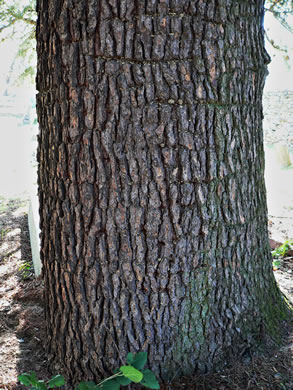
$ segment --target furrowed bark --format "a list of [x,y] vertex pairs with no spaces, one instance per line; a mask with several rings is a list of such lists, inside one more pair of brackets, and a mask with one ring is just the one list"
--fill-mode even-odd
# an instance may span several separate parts
[[268,242],[262,123],[262,93],[269,60],[263,41],[263,1],[201,0],[84,0],[38,0],[38,64],[37,87],[39,92],[37,109],[40,126],[39,151],[39,191],[42,237],[41,252],[44,269],[48,350],[51,361],[60,363],[71,380],[102,378],[120,365],[119,354],[123,359],[128,352],[148,351],[149,367],[163,380],[179,375],[212,369],[244,353],[261,340],[265,330],[273,331],[282,304],[271,269],[271,258]]

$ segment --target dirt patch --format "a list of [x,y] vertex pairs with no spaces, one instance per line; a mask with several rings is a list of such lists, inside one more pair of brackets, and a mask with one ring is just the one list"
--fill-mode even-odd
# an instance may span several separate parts
[[31,254],[27,218],[28,202],[21,200],[8,200],[1,198],[0,203],[0,318],[0,389],[15,390],[25,388],[17,382],[17,376],[21,373],[34,369],[39,376],[45,379],[49,377],[46,365],[46,356],[44,348],[45,335],[44,331],[45,327],[43,313],[42,290],[43,290],[42,281],[34,279],[32,271]]
[[[288,212],[288,217],[277,217],[269,216],[269,229],[270,243],[271,249],[275,249],[281,245],[287,240],[293,240],[293,216],[292,218]],[[289,250],[284,258],[279,258],[280,264],[276,268],[274,273],[277,281],[281,290],[291,303],[293,306],[293,251]]]
[[[43,288],[42,279],[34,279],[31,269],[31,255],[27,220],[28,202],[0,198],[0,352],[0,390],[19,390],[25,388],[17,382],[17,376],[32,369],[36,372],[38,377],[46,380],[51,376],[48,370],[45,349],[45,326],[43,314],[43,301],[42,296]],[[293,390],[293,324],[284,323],[282,347],[276,347],[272,342],[272,349],[266,357],[261,357],[248,356],[245,363],[238,363],[220,372],[196,376],[192,378],[183,378],[168,385],[162,386],[162,389],[176,390],[181,389],[210,390],[251,390],[255,389],[264,390]],[[287,298],[293,302],[293,288],[292,284],[293,266],[293,257],[289,256],[282,260],[279,267],[275,272],[276,279]],[[273,221],[269,226],[271,240],[275,241],[274,246],[278,245],[279,236],[276,232],[281,233],[285,228],[278,220],[273,226]]]

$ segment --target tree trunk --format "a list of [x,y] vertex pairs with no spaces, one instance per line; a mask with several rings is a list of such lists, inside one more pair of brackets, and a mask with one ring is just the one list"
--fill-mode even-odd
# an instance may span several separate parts
[[68,376],[73,382],[85,378],[97,380],[116,368],[128,352],[147,351],[150,367],[163,381],[179,375],[213,369],[241,355],[261,341],[265,331],[273,332],[283,306],[271,269],[271,258],[268,241],[262,122],[262,94],[269,58],[264,48],[263,31],[263,0],[250,1],[220,0],[39,0],[37,35],[38,66],[39,170],[39,190],[41,225],[41,251],[44,273],[48,350],[51,361],[60,363]]

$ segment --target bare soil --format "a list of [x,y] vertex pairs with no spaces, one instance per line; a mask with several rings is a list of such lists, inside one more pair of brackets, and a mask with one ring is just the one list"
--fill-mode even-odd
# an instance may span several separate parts
[[46,365],[46,355],[44,350],[45,328],[43,314],[42,281],[34,278],[32,270],[32,261],[27,217],[28,207],[28,201],[14,199],[9,200],[0,198],[0,390],[12,390],[24,388],[17,381],[17,376],[32,369],[36,371],[40,377],[48,378],[49,374]]
[[[33,369],[39,378],[47,379],[51,376],[47,364],[45,349],[45,325],[43,315],[43,303],[42,296],[43,286],[41,278],[36,279],[31,271],[31,254],[27,219],[28,201],[12,200],[0,198],[0,390],[19,390],[24,388],[17,380],[18,375]],[[282,331],[283,337],[281,347],[272,343],[272,348],[266,355],[261,357],[249,356],[244,363],[236,362],[233,367],[229,367],[223,371],[204,375],[199,375],[192,378],[180,378],[180,382],[175,381],[171,384],[162,386],[162,389],[237,390],[251,390],[255,389],[270,390],[293,390],[293,323],[282,323]],[[281,290],[293,304],[293,255],[282,260],[280,267],[274,272]],[[271,217],[269,224],[271,246],[278,245],[284,225]]]

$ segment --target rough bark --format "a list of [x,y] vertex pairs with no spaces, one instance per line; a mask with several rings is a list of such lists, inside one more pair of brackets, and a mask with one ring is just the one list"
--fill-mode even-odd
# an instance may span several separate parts
[[268,242],[262,123],[262,94],[269,58],[263,46],[263,0],[208,0],[39,0],[37,34],[38,65],[37,86],[38,91],[39,145],[39,192],[42,236],[41,253],[44,269],[46,312],[49,357],[56,362],[61,362],[69,378],[76,380],[83,378],[98,379],[117,367],[128,352],[147,351],[151,368],[164,380],[174,376],[212,369],[243,353],[260,341],[265,330],[272,330],[280,306],[280,298],[271,269],[271,258]]

